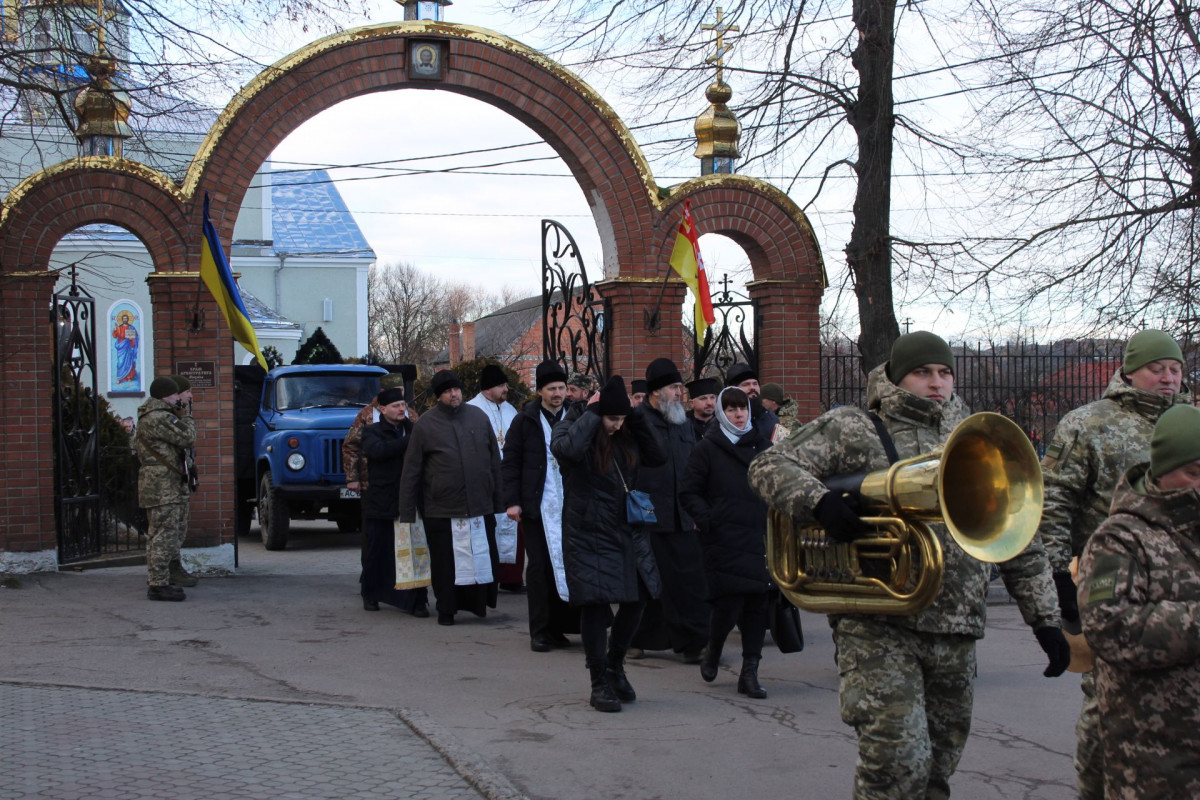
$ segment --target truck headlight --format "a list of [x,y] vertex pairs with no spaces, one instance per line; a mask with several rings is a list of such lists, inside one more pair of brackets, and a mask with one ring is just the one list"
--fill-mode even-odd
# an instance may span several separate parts
[[294,452],[289,454],[286,460],[286,464],[288,468],[294,471],[299,471],[304,468],[306,461],[304,455],[298,452]]

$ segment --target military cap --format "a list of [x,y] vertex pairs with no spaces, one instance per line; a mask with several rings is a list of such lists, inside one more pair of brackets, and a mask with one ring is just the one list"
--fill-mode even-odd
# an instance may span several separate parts
[[1178,468],[1200,459],[1200,408],[1182,404],[1173,406],[1161,415],[1153,431],[1150,448],[1150,474],[1152,478],[1157,479]]
[[161,400],[172,395],[178,394],[180,390],[178,386],[172,378],[167,376],[159,376],[151,383],[150,390],[151,397]]
[[935,334],[924,330],[901,335],[893,344],[887,368],[887,376],[893,383],[897,383],[914,370],[926,364],[940,364],[948,367],[953,371],[955,367],[954,355],[946,341]]
[[1180,346],[1170,335],[1160,330],[1149,329],[1140,331],[1132,336],[1126,345],[1121,373],[1127,375],[1152,362],[1164,359],[1173,359],[1183,364],[1184,360]]
[[591,377],[584,373],[576,372],[571,375],[567,381],[568,385],[579,387],[590,391],[592,387]]
[[779,384],[773,383],[768,383],[762,386],[761,393],[761,397],[781,405],[786,402],[786,396],[784,390]]

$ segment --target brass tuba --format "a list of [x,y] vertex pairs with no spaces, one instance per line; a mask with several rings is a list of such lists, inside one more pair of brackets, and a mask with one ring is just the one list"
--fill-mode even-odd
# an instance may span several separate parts
[[770,575],[793,604],[811,612],[830,614],[851,613],[913,615],[929,605],[940,590],[945,562],[939,539],[927,522],[943,522],[954,541],[968,554],[984,562],[1003,562],[1021,553],[1035,535],[1041,517],[1043,488],[1040,464],[1028,437],[1014,422],[999,414],[981,411],[966,418],[939,449],[862,476],[840,476],[829,481],[833,491],[847,486],[847,477],[874,516],[863,516],[872,532],[848,545],[832,542],[820,525],[798,525],[789,515],[772,509],[767,520],[767,556]]

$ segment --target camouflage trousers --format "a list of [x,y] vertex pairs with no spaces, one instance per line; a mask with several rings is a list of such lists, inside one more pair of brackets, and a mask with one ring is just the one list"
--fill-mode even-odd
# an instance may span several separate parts
[[1104,756],[1100,724],[1100,713],[1093,671],[1082,674],[1081,686],[1083,693],[1083,702],[1079,719],[1076,726],[1077,748],[1074,761],[1080,800],[1104,800]]
[[976,640],[962,635],[917,632],[868,619],[850,617],[838,619],[834,634],[840,680],[840,709],[843,722],[854,727],[859,745],[853,796],[858,800],[912,800],[949,798],[949,780],[957,766],[970,731],[976,663]]
[[180,547],[186,535],[188,514],[188,503],[168,504],[146,508],[149,523],[146,549],[148,586],[166,586],[169,582],[169,563],[180,558]]

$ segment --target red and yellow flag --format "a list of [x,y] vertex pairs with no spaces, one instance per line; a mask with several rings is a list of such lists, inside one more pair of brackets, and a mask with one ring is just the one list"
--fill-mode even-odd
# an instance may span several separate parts
[[670,265],[688,286],[694,298],[694,326],[697,343],[703,343],[706,330],[715,320],[706,273],[698,243],[698,235],[690,209],[690,199],[684,202],[683,216],[677,230],[677,236],[670,259]]

